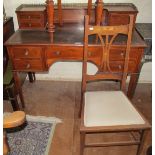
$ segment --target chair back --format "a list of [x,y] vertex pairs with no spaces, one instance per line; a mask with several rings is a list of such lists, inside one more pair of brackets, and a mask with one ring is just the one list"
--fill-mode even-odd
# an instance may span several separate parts
[[[89,25],[89,16],[85,16],[85,23],[84,42],[84,49],[83,62],[82,81],[82,92],[85,92],[86,88],[86,83],[90,81],[99,80],[119,80],[121,83],[121,90],[125,90],[125,84],[128,72],[129,56],[130,49],[133,29],[134,17],[133,15],[129,15],[130,20],[129,24],[125,25],[115,26],[93,26]],[[111,62],[110,57],[111,47],[115,46],[115,41],[118,39],[116,38],[121,36],[123,36],[124,39],[125,37],[125,51],[123,61],[122,59],[123,68],[121,71],[117,71],[112,68],[111,66]],[[87,62],[90,61],[88,57],[89,51],[88,45],[90,40],[92,40],[92,37],[96,38],[95,44],[96,44],[101,47],[101,54],[100,63],[96,66],[98,66],[98,70],[96,74],[90,76],[87,72]],[[120,55],[119,51],[118,54]]]

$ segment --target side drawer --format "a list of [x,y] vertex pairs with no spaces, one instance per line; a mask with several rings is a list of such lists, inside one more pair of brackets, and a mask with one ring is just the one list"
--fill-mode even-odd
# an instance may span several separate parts
[[[113,25],[111,26],[116,25],[122,25],[120,24],[124,25],[129,23],[129,15],[130,13],[121,12],[121,13],[112,12],[110,13],[109,14],[108,21],[108,25]],[[135,23],[136,15],[136,14],[134,14],[134,21]]]
[[19,60],[15,59],[13,63],[14,63],[14,69],[17,70],[21,71],[19,70],[24,71],[39,71],[43,70],[44,66],[43,68],[43,64],[42,60],[34,60],[20,59]]
[[41,58],[41,54],[42,48],[38,47],[15,47],[13,48],[12,49],[12,54],[14,59],[27,58]]
[[[127,49],[123,48],[118,49],[120,48],[114,48],[116,49],[112,48],[110,51],[109,56],[110,61],[116,61],[114,60],[124,61],[125,57],[125,50]],[[129,54],[130,61],[131,60],[138,60],[141,54],[137,49],[137,51],[132,49],[131,50]]]
[[[110,61],[110,67],[111,71],[116,72],[122,72],[124,68],[124,62],[122,61]],[[128,72],[134,72],[135,70],[135,66],[136,66],[134,61],[129,61],[128,68]]]
[[42,17],[40,13],[18,13],[18,16],[19,20],[31,20],[29,19],[36,20],[40,20],[41,16]]
[[20,22],[19,25],[20,28],[25,28],[29,29],[34,28],[44,28],[44,24],[43,26],[42,22],[37,22],[39,21],[35,22],[36,23],[29,21],[31,22]]

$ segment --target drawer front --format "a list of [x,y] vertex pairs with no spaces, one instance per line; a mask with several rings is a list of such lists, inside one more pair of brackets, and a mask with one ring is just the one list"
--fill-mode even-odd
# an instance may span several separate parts
[[43,69],[43,62],[40,60],[33,60],[21,59],[17,60],[19,59],[15,59],[13,63],[14,63],[14,69],[20,71],[20,70],[23,71],[42,71]]
[[[129,13],[110,13],[108,19],[108,25],[115,25],[128,24],[129,22]],[[136,18],[136,14],[135,17],[133,18]]]
[[78,47],[74,48],[70,46],[60,46],[62,47],[58,46],[53,46],[55,47],[48,47],[45,49],[47,58],[50,59],[59,59],[57,58],[62,59],[82,59],[82,55],[83,55],[82,51],[83,47]]
[[41,56],[42,48],[38,47],[16,47],[12,49],[12,54],[14,59],[27,58],[41,58]]
[[35,20],[39,20],[43,17],[42,14],[38,13],[31,13],[33,14],[29,13],[22,13],[18,14],[18,16],[19,20],[32,20],[30,19]]
[[[74,48],[70,46],[62,46],[64,47],[57,46],[53,46],[55,47],[50,47],[46,48],[46,54],[48,58],[61,58],[68,59],[73,58],[82,60],[83,58],[83,47],[81,46]],[[101,57],[102,52],[101,49],[103,48],[99,47],[88,47],[88,58],[97,58]]]
[[19,27],[22,28],[29,28],[27,29],[36,28],[44,28],[44,24],[43,24],[40,22],[33,23],[31,22],[21,22],[20,24],[19,22]]
[[[124,68],[124,62],[122,61],[110,61],[109,65],[110,63],[110,69],[114,72],[122,72]],[[136,65],[134,61],[129,61],[128,70],[128,72],[134,72],[135,70],[135,65]]]
[[[117,49],[111,49],[109,55],[109,57],[110,61],[119,60],[124,61],[125,57],[125,50],[127,49],[123,48],[119,48],[121,49],[115,48]],[[137,51],[132,49],[131,50],[129,54],[130,61],[131,60],[135,60],[139,59],[139,58],[141,54],[140,51],[139,53],[137,49]]]

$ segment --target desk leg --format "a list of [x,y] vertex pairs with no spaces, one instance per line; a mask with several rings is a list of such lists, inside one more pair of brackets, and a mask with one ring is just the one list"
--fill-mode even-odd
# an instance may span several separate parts
[[144,63],[145,62],[141,62],[140,66],[139,67],[139,72],[138,70],[137,74],[131,74],[130,80],[128,88],[127,96],[131,99],[134,95],[135,91],[138,81],[142,67]]
[[7,91],[9,98],[10,101],[13,109],[13,111],[17,111],[20,110],[20,109],[17,98],[16,90],[14,89],[16,89],[14,84],[13,87],[14,88],[8,88]]
[[35,77],[35,73],[33,72],[28,72],[29,82],[31,83],[35,82],[36,78]]
[[15,72],[14,70],[13,74],[15,82],[15,85],[16,89],[19,93],[20,101],[21,99],[22,108],[25,108],[24,98],[23,95],[21,83],[19,75],[19,72]]
[[133,96],[134,95],[137,84],[139,76],[140,75],[134,74],[132,75],[131,75],[129,84],[128,89],[127,96],[131,99]]

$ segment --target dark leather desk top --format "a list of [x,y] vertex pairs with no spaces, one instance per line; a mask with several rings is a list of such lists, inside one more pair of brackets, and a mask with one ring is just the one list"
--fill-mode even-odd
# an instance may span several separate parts
[[[52,38],[52,33],[48,33],[47,31],[43,30],[17,30],[9,39],[5,44],[6,45],[43,45],[58,44],[62,45],[63,44],[71,44],[74,46],[78,46],[83,45],[83,39],[84,29],[82,23],[81,25],[77,24],[65,24],[61,27],[57,25],[54,33],[53,34],[53,41]],[[144,41],[138,33],[134,30],[133,36],[132,39],[132,46],[145,47],[146,45]],[[117,40],[113,43],[116,45],[123,45],[124,39],[125,41],[125,36],[121,35],[116,39]]]

